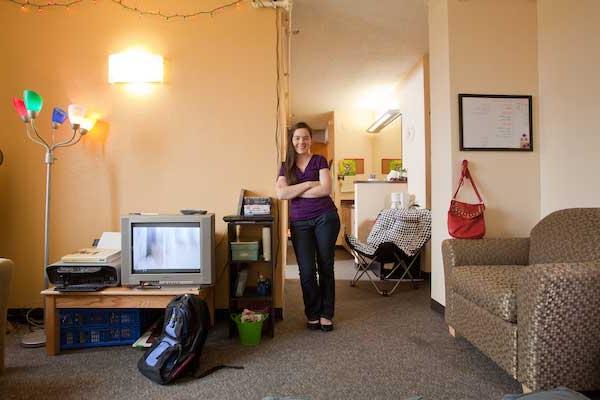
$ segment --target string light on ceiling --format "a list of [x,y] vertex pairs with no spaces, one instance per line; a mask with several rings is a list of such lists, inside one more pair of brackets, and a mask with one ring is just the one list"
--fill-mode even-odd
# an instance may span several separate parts
[[[202,15],[208,16],[212,16],[220,11],[238,6],[246,0],[235,0],[207,10],[201,10],[185,13],[167,13],[160,10],[150,10],[128,4],[125,0],[105,0],[117,5],[128,11],[137,13],[141,16],[151,16],[163,18],[166,20],[174,20],[178,19],[183,20]],[[40,12],[47,8],[62,8],[69,9],[74,6],[87,1],[85,0],[74,0],[62,2],[53,1],[45,2],[38,2],[27,0],[6,0],[20,6],[22,10],[26,11],[30,8],[35,9]],[[92,0],[95,5],[101,0]]]

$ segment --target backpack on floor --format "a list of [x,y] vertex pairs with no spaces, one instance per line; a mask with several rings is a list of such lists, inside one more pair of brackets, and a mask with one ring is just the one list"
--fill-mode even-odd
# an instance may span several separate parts
[[[162,334],[153,345],[149,348],[138,362],[138,369],[146,377],[159,384],[167,384],[184,375],[193,373],[197,370],[200,356],[205,343],[210,325],[210,313],[206,302],[194,295],[186,294],[175,297],[168,305],[165,312],[165,317]],[[196,377],[202,377],[226,366],[218,366]]]

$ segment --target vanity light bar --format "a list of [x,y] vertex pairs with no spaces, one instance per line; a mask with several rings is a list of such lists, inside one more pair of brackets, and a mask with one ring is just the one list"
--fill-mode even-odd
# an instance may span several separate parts
[[367,132],[372,133],[376,133],[380,131],[401,115],[400,110],[396,109],[390,109],[381,115],[367,130]]

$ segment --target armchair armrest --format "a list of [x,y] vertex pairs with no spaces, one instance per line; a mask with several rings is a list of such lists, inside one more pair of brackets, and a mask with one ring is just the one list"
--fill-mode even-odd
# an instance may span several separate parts
[[518,380],[533,390],[543,389],[558,386],[567,386],[574,390],[597,390],[600,386],[600,314],[600,260],[588,262],[532,265],[524,268],[517,292],[518,354]]
[[8,303],[8,297],[12,273],[14,266],[13,262],[11,260],[0,258],[0,375],[4,370],[5,346],[6,320],[7,315],[6,315]]
[[529,261],[529,238],[495,238],[493,239],[467,240],[455,239],[447,239],[442,242],[442,248],[444,267],[445,272],[447,275],[454,266],[476,265],[527,265]]
[[467,240],[455,239],[447,239],[442,242],[442,250],[446,291],[446,306],[451,308],[451,301],[449,298],[452,283],[451,278],[451,273],[453,268],[458,266],[479,265],[527,265],[529,257],[529,238],[496,238],[492,239]]

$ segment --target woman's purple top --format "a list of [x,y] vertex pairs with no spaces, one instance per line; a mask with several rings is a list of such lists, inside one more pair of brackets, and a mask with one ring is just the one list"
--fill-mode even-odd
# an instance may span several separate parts
[[[337,210],[330,196],[324,196],[316,198],[308,198],[296,197],[291,200],[290,215],[290,220],[295,221],[315,218],[327,212]],[[295,165],[293,171],[297,178],[297,183],[309,181],[319,181],[319,172],[321,169],[328,168],[328,164],[326,160],[323,156],[314,154],[311,158],[303,173]],[[285,176],[285,166],[283,162],[279,172],[279,176]]]

